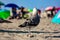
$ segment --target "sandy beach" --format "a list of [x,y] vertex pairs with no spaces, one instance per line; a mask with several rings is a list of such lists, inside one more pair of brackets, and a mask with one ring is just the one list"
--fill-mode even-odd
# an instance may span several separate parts
[[[30,33],[30,36],[29,33],[20,33],[19,31],[25,31],[23,32],[27,31],[28,32],[29,30],[29,28],[27,27],[23,27],[25,28],[17,27],[21,24],[24,23],[25,19],[19,19],[21,20],[13,19],[8,21],[11,21],[13,23],[0,23],[0,31],[3,30],[5,30],[10,31],[8,30],[13,31],[17,31],[19,32],[14,33],[16,32],[11,33],[13,32],[3,32],[5,31],[1,32],[0,33],[0,40],[60,40],[60,38],[48,37],[49,36],[59,36],[60,34],[60,33],[58,33],[60,31],[59,28],[60,30],[60,25],[58,24],[59,25],[51,23],[51,18],[47,19],[49,18],[41,18],[40,21],[39,25],[35,27],[31,27],[30,31],[42,32],[46,32],[44,33]],[[53,32],[57,32],[57,33],[53,33]],[[50,33],[49,34],[49,32],[50,32]]]
[[[46,0],[48,1],[44,0],[43,1],[41,0],[36,1],[38,0],[26,0],[28,1],[24,0],[16,0],[18,1],[14,0],[10,1],[12,0],[0,0],[0,40],[60,40],[60,24],[55,24],[51,22],[53,16],[54,18],[54,20],[52,21],[60,22],[60,3],[59,5],[60,1],[59,3],[60,0],[56,1],[58,0]],[[37,26],[33,26],[19,27],[20,25],[23,26],[21,24],[25,23],[23,22],[28,23],[24,21],[30,20],[29,19],[33,20],[31,21],[33,22],[29,21],[29,22],[33,24],[35,24],[39,23]],[[26,17],[27,19],[27,20],[25,19]],[[39,21],[40,18],[40,22]]]

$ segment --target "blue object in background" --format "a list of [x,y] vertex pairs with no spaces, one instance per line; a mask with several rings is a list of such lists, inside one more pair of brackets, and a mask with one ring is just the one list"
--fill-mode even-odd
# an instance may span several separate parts
[[60,7],[60,0],[0,0],[1,1],[6,4],[11,3],[17,4],[19,6],[23,6],[29,9],[33,9],[35,7],[39,9],[43,9],[42,10],[49,6],[55,6]]
[[19,8],[19,6],[15,4],[11,3],[7,4],[6,3],[5,7],[17,8]]
[[56,14],[51,21],[51,22],[56,24],[60,24],[60,16],[59,18],[60,14],[60,9]]

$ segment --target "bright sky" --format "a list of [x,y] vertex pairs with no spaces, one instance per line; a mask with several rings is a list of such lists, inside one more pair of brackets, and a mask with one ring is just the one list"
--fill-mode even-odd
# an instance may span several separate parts
[[14,3],[18,5],[19,6],[23,6],[27,8],[30,8],[31,9],[35,7],[40,9],[44,8],[43,9],[49,6],[55,6],[59,7],[60,5],[60,0],[0,0],[1,1],[5,3],[6,4],[10,3]]

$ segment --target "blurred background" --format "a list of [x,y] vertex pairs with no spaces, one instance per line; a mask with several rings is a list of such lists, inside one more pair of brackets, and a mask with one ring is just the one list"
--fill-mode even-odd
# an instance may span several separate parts
[[[0,0],[1,1],[6,4],[11,3],[17,4],[19,6],[23,6],[27,8],[33,9],[35,7],[39,9],[44,10],[46,7],[51,6],[60,7],[60,3],[59,5],[60,1],[60,0]],[[1,7],[4,9],[7,9],[3,7]]]

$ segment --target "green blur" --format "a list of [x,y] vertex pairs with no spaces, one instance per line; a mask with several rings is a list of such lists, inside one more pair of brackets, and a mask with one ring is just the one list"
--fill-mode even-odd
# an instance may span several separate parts
[[0,10],[0,19],[4,19],[3,20],[7,19],[10,15],[10,11],[8,10]]

